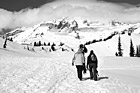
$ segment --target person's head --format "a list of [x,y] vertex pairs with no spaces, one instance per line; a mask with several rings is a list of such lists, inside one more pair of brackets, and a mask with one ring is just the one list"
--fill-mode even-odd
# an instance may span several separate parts
[[84,48],[84,46],[85,45],[81,44],[79,46],[78,52],[83,52]]
[[84,46],[85,45],[81,44],[79,46],[80,49],[84,48]]
[[94,51],[92,50],[91,49],[90,54],[94,54]]

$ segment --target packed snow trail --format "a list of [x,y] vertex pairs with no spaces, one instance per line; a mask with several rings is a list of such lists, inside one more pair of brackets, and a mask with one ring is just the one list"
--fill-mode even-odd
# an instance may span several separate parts
[[88,72],[84,75],[83,76],[85,80],[83,81],[79,81],[78,77],[77,79],[77,74],[75,66],[71,66],[71,59],[72,55],[68,53],[53,53],[49,58],[47,57],[32,57],[10,56],[0,55],[0,93],[137,93],[140,91],[138,90],[140,87],[138,86],[133,88],[128,86],[118,79],[112,78],[112,76],[106,76],[107,74],[101,72],[105,72],[105,69],[99,69],[100,74],[99,79],[99,81],[90,80],[89,78],[89,74]]

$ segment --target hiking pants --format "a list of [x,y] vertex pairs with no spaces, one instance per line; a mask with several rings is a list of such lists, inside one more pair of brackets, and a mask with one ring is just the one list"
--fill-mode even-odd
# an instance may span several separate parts
[[81,65],[76,65],[78,78],[81,80],[82,80],[82,72],[83,66]]
[[93,79],[94,77],[94,80],[97,80],[96,69],[96,64],[90,64],[89,66],[90,78]]

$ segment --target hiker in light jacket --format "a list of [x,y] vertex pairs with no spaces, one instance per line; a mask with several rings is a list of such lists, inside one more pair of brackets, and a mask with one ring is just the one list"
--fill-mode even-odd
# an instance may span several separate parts
[[75,63],[77,70],[78,77],[81,81],[82,79],[82,75],[83,65],[85,65],[85,57],[83,52],[84,48],[82,44],[78,47],[80,48],[78,50],[74,55],[74,56],[72,60],[72,65],[74,65]]
[[98,61],[97,58],[94,52],[92,51],[94,50],[91,50],[89,56],[87,58],[87,69],[89,69],[90,74],[90,78],[95,80],[96,82],[97,79],[98,70],[97,72]]

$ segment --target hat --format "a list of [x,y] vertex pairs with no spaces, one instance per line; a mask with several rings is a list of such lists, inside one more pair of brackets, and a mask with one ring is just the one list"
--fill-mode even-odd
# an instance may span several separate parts
[[91,49],[90,54],[93,54],[95,52],[92,50]]
[[81,44],[80,43],[79,48],[83,48],[84,46],[85,45]]

